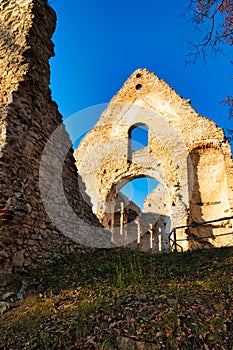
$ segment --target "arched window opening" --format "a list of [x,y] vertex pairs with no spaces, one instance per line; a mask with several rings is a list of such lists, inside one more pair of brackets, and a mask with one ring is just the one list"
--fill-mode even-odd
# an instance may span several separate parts
[[131,127],[128,132],[128,161],[131,162],[133,153],[142,149],[148,146],[148,128],[146,125],[142,124],[138,124]]
[[139,150],[147,146],[148,146],[148,127],[144,125],[139,125],[135,126],[129,130],[129,137],[131,148],[132,151],[134,152]]

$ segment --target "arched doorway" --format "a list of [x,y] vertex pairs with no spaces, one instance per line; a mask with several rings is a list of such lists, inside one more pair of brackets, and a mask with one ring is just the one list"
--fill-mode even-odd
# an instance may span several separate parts
[[170,230],[170,217],[166,215],[165,190],[164,185],[154,178],[143,174],[136,176],[131,176],[120,180],[117,184],[113,185],[106,198],[105,212],[102,221],[105,227],[111,230],[112,234],[112,241],[117,244],[141,249],[141,250],[157,252],[163,249],[169,249],[168,238],[168,234]]

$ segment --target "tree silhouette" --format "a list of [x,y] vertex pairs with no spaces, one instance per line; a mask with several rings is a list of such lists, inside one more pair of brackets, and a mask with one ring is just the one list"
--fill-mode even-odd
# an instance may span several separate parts
[[[216,54],[220,52],[224,52],[225,45],[233,46],[233,0],[189,0],[189,4],[184,15],[196,26],[196,29],[200,30],[203,34],[201,39],[194,42],[188,42],[190,50],[187,56],[189,56],[188,63],[195,63],[199,58],[206,62],[208,55]],[[228,95],[223,102],[229,106],[229,117],[233,117],[233,95]],[[230,131],[233,135],[233,130]],[[230,64],[233,64],[232,60]]]

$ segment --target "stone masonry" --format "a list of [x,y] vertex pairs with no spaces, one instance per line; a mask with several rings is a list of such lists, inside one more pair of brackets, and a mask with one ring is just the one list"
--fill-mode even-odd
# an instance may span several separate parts
[[[1,176],[0,219],[0,286],[5,283],[4,276],[7,272],[23,270],[50,261],[56,256],[86,247],[112,247],[117,239],[116,221],[122,221],[124,230],[133,246],[141,224],[142,233],[149,237],[152,229],[162,238],[163,249],[168,249],[168,234],[175,225],[233,215],[233,168],[230,148],[222,130],[216,127],[215,123],[198,115],[190,106],[189,101],[183,99],[164,82],[145,69],[140,69],[133,73],[118,94],[114,97],[96,125],[85,137],[76,151],[74,160],[71,143],[56,105],[51,99],[49,59],[54,53],[51,38],[56,26],[56,15],[45,0],[0,0],[0,154]],[[121,188],[128,180],[147,175],[158,180],[160,184],[146,197],[143,214],[135,204],[118,194]],[[231,236],[215,237],[216,233],[233,231],[231,220],[200,229],[192,228],[179,232],[179,237],[196,237],[212,235],[211,239],[203,241],[203,245],[219,246],[233,243]],[[136,152],[131,147],[131,130],[140,125],[148,126],[149,133],[148,146]],[[129,207],[122,209],[122,201]],[[148,242],[144,239],[145,251]],[[148,232],[148,224],[153,224]],[[194,246],[191,242],[186,248]],[[102,225],[112,231],[105,230]]]
[[[0,274],[8,271],[37,266],[61,254],[74,251],[84,245],[91,245],[87,239],[88,233],[87,227],[94,227],[93,238],[98,232],[99,222],[92,212],[90,202],[83,198],[79,189],[83,185],[75,166],[69,138],[62,123],[62,117],[59,113],[56,104],[51,100],[49,59],[54,53],[51,37],[55,29],[56,21],[56,16],[54,12],[48,5],[46,0],[0,0],[0,98],[1,184],[0,213],[1,222],[0,241]],[[49,145],[46,155],[41,166],[42,155],[46,145]],[[48,140],[53,133],[53,139],[49,144]],[[58,133],[54,133],[59,125]],[[54,216],[51,220],[50,213]]]
[[[142,235],[147,232],[148,225],[152,224],[153,228],[162,238],[163,249],[169,249],[168,235],[174,227],[232,216],[233,212],[233,164],[231,156],[231,149],[222,129],[218,128],[214,122],[199,115],[190,105],[190,101],[182,98],[169,86],[152,73],[144,69],[138,69],[131,76],[120,90],[113,98],[95,126],[89,132],[75,151],[76,164],[79,172],[86,186],[86,190],[92,201],[94,211],[102,222],[111,222],[113,235],[116,230],[116,199],[121,188],[126,182],[139,177],[151,177],[159,181],[159,185],[145,199],[143,212],[140,217],[142,231]],[[179,239],[211,236],[211,238],[202,240],[198,243],[194,241],[180,243],[184,249],[197,247],[233,245],[232,226],[232,219],[196,228],[183,229],[176,232]],[[142,126],[148,127],[148,146],[144,147],[137,151],[133,151],[131,143],[131,133],[133,129]],[[129,243],[136,240],[136,231],[134,237],[128,237]],[[130,230],[130,226],[126,224],[123,229]]]

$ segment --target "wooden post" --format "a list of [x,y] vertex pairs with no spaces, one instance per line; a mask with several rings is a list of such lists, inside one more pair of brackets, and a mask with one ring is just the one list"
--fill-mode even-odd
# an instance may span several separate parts
[[174,229],[174,244],[175,248],[174,246],[174,251],[177,252],[177,242],[176,229]]
[[148,230],[150,234],[150,251],[152,254],[153,242],[153,225],[151,224],[149,224],[149,229]]
[[115,220],[114,215],[114,211],[115,203],[110,205],[112,206],[110,207],[111,209],[110,214],[111,212],[111,225],[110,230],[112,234],[111,237],[111,241],[114,242],[114,232],[115,234],[114,226],[114,222]]
[[114,242],[114,230],[115,229],[111,228],[111,242]]
[[124,218],[124,203],[122,202],[119,204],[121,205],[120,214],[120,235],[123,236],[123,232]]
[[127,237],[127,229],[125,226],[123,232],[124,232],[123,241],[123,246],[126,247]]
[[141,234],[140,223],[140,219],[136,220],[135,221],[135,222],[137,226],[137,245],[139,250],[140,250],[141,240]]
[[162,234],[163,233],[159,232],[158,237],[158,247],[160,253],[162,250]]

